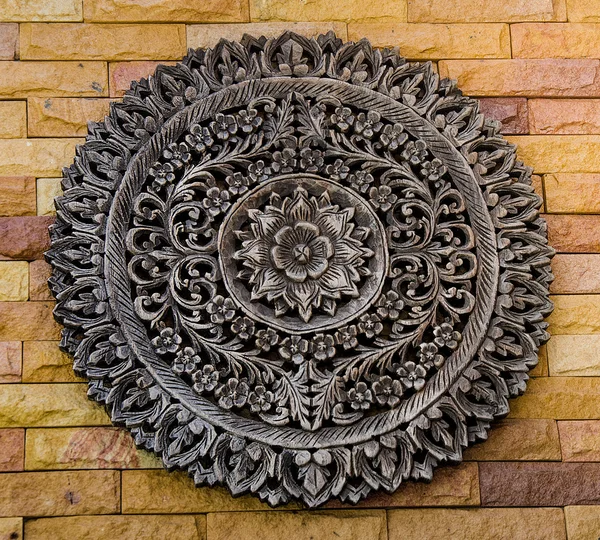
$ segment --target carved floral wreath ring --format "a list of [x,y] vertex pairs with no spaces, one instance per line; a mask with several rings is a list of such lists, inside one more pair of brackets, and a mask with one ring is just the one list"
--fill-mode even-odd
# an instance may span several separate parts
[[244,37],[240,42],[221,41],[214,50],[193,50],[178,66],[159,66],[150,79],[134,82],[121,103],[114,103],[104,122],[90,124],[88,138],[65,173],[48,259],[54,268],[50,286],[57,299],[56,317],[64,326],[61,346],[75,356],[75,371],[89,379],[89,397],[106,405],[114,423],[129,428],[139,446],[158,453],[168,469],[186,469],[198,485],[225,484],[234,495],[251,492],[274,506],[296,498],[313,507],[333,498],[355,503],[373,490],[395,491],[405,479],[430,479],[437,464],[460,461],[464,447],[486,437],[491,421],[508,413],[508,399],[523,392],[540,345],[548,338],[543,319],[553,308],[548,298],[552,250],[547,246],[545,221],[539,217],[540,200],[531,187],[531,171],[515,159],[515,149],[499,135],[499,123],[483,118],[475,100],[463,97],[452,81],[438,79],[430,64],[408,63],[394,51],[373,49],[366,40],[345,44],[331,33],[314,40],[288,32],[276,39]]

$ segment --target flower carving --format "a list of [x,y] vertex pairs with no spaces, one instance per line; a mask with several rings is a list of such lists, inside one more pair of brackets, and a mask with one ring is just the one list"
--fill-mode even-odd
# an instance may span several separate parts
[[298,187],[291,196],[281,199],[275,196],[264,210],[254,209],[248,212],[251,222],[249,231],[237,231],[238,238],[242,239],[242,249],[235,252],[235,258],[252,271],[248,281],[253,286],[251,300],[256,301],[264,298],[274,304],[276,316],[281,316],[290,310],[297,310],[301,319],[307,322],[311,319],[314,309],[319,309],[330,315],[335,315],[338,301],[344,296],[355,298],[359,296],[357,285],[363,276],[370,275],[365,260],[373,256],[373,251],[362,243],[367,233],[353,224],[354,208],[341,208],[337,205],[332,205],[326,191],[318,198],[309,196],[305,189]]

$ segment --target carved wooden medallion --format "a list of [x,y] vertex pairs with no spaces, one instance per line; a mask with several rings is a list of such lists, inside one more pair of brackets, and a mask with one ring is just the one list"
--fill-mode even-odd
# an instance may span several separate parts
[[298,498],[311,507],[335,498],[354,503],[374,490],[395,491],[405,479],[430,479],[436,464],[460,461],[466,445],[485,438],[491,421],[508,413],[509,398],[522,393],[541,344],[548,338],[543,318],[552,310],[548,295],[551,249],[547,246],[545,221],[538,216],[540,200],[531,187],[531,171],[515,159],[515,149],[500,136],[497,122],[484,119],[475,100],[462,96],[451,81],[438,79],[430,64],[408,63],[394,51],[373,49],[367,41],[345,44],[331,33],[312,40],[288,32],[276,39],[244,37],[240,43],[221,41],[214,50],[193,50],[178,66],[160,66],[149,80],[135,81],[121,103],[114,103],[105,122],[91,124],[89,137],[64,175],[64,196],[57,199],[58,214],[48,258],[54,268],[50,286],[57,299],[56,317],[64,325],[62,346],[75,356],[75,370],[90,379],[89,397],[106,405],[114,423],[129,428],[139,446],[159,453],[167,467],[187,470],[198,485],[224,484],[234,494],[252,492],[273,506]]

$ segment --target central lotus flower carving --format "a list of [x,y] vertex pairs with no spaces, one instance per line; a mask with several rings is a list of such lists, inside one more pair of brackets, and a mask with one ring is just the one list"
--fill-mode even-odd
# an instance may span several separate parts
[[359,296],[358,285],[362,278],[371,274],[364,262],[375,253],[363,244],[370,231],[353,223],[355,208],[343,208],[332,204],[326,190],[320,197],[310,196],[305,189],[298,187],[291,195],[284,198],[274,195],[264,210],[252,209],[247,212],[251,223],[249,229],[236,232],[238,239],[242,240],[242,249],[235,251],[235,256],[246,268],[239,273],[238,278],[246,277],[252,286],[251,301],[265,299],[273,304],[276,316],[281,316],[290,310],[297,310],[299,316],[307,323],[317,308],[330,315],[335,315],[337,303],[344,296],[354,298]]

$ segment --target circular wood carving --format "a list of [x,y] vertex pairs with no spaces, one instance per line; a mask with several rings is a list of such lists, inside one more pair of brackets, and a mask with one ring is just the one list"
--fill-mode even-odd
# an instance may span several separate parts
[[186,469],[198,485],[225,484],[234,495],[251,492],[274,506],[296,499],[314,507],[334,498],[354,503],[374,490],[395,491],[405,479],[430,479],[437,464],[460,461],[464,447],[486,437],[491,421],[508,413],[510,398],[523,392],[540,345],[547,339],[545,317],[552,309],[547,290],[552,279],[545,221],[538,215],[540,200],[531,187],[531,171],[515,159],[515,149],[500,136],[498,123],[481,116],[477,101],[463,96],[452,81],[439,79],[429,63],[408,63],[394,51],[373,49],[366,40],[345,44],[331,33],[312,40],[287,32],[277,39],[244,37],[240,42],[221,41],[214,50],[193,50],[178,66],[159,66],[150,79],[134,82],[121,103],[113,103],[104,122],[90,124],[89,136],[64,174],[64,196],[57,199],[57,221],[51,231],[51,288],[57,299],[56,318],[64,325],[62,347],[74,355],[76,371],[89,379],[89,397],[106,405],[114,423],[130,429],[138,445],[160,455],[168,469]]

